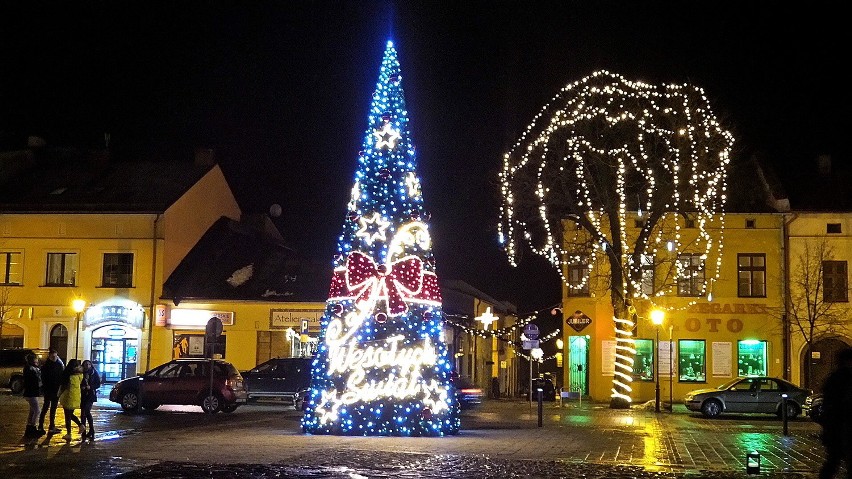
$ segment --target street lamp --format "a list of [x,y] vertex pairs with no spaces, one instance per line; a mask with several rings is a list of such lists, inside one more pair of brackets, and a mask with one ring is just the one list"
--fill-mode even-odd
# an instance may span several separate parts
[[657,309],[651,310],[651,318],[652,322],[656,327],[656,337],[655,352],[654,356],[655,360],[655,376],[656,380],[655,391],[655,412],[660,413],[660,388],[659,365],[659,347],[660,341],[659,337],[660,331],[660,327],[663,323],[665,316],[664,311]]
[[491,313],[491,308],[487,307],[486,311],[481,315],[475,318],[478,321],[483,322],[483,330],[488,330],[489,325],[500,319]]
[[79,343],[80,325],[81,315],[85,309],[86,305],[86,300],[79,298],[72,301],[72,307],[76,314],[75,331],[75,342],[74,357],[77,358],[78,349]]

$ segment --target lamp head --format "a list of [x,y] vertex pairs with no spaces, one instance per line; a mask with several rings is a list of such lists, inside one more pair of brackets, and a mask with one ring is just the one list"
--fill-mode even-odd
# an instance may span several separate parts
[[73,300],[72,305],[73,309],[75,313],[79,313],[83,312],[86,306],[86,301],[83,299],[78,298],[78,299]]
[[651,319],[653,324],[658,326],[663,324],[665,316],[665,312],[659,309],[655,309],[650,312]]

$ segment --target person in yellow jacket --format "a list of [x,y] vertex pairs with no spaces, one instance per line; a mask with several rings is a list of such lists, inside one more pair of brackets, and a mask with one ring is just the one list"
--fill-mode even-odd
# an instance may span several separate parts
[[66,430],[67,434],[63,438],[67,440],[71,440],[71,422],[73,421],[80,429],[80,434],[84,439],[86,436],[86,427],[74,413],[74,409],[81,409],[81,384],[83,376],[80,362],[76,359],[70,359],[61,376],[59,402],[64,411]]

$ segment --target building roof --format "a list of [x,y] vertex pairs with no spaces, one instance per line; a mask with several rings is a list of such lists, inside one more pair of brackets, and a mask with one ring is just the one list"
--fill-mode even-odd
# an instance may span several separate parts
[[28,150],[0,153],[0,211],[7,212],[163,212],[183,195],[213,167],[209,164],[199,165],[189,162],[110,162],[108,152],[91,152],[68,148],[46,150],[34,152]]
[[164,284],[162,298],[172,300],[176,304],[188,300],[218,300],[280,302],[326,302],[332,272],[330,265],[324,269],[299,257],[295,251],[285,246],[278,238],[252,226],[223,217],[214,223],[180,263]]

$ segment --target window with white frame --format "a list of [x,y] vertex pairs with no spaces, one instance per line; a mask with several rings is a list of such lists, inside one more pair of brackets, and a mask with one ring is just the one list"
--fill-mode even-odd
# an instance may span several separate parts
[[705,262],[701,254],[684,253],[678,255],[678,296],[701,296],[704,290],[705,280]]
[[22,253],[17,251],[5,251],[0,253],[0,284],[5,285],[20,285],[22,281]]
[[111,287],[128,288],[132,287],[134,259],[134,253],[104,253],[103,258],[102,287]]
[[60,252],[56,253],[47,253],[47,265],[45,285],[50,286],[75,286],[78,272],[78,253],[73,253]]

